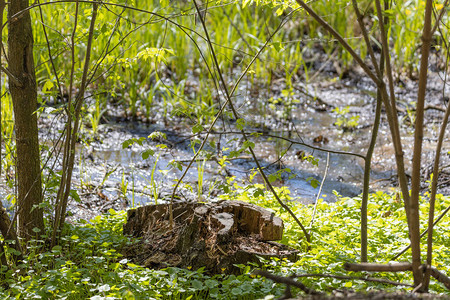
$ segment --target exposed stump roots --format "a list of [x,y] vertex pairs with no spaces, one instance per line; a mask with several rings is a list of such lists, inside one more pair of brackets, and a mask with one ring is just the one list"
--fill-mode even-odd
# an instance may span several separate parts
[[137,263],[148,267],[157,268],[170,266],[197,269],[203,266],[208,273],[232,273],[238,271],[234,264],[244,264],[250,262],[259,263],[259,257],[286,257],[291,259],[296,256],[297,251],[279,243],[271,242],[282,238],[283,228],[283,221],[270,212],[258,206],[238,201],[222,201],[210,203],[173,203],[174,228],[170,229],[168,204],[152,205],[137,208],[128,211],[127,222],[124,226],[124,234],[142,238],[140,242],[124,250],[125,256],[132,259]]

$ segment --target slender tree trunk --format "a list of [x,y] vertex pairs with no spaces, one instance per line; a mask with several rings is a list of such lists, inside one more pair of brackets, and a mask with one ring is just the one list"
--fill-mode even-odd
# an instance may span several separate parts
[[[16,163],[18,187],[18,234],[27,241],[36,235],[32,228],[44,229],[43,216],[43,209],[34,207],[42,202],[42,193],[37,118],[35,113],[37,106],[37,93],[33,55],[33,40],[30,13],[26,12],[10,21],[8,33],[8,46],[9,70],[16,80],[10,78],[9,87],[13,104],[15,124],[16,148],[17,159]],[[11,0],[8,6],[8,14],[9,18],[28,7],[28,0]]]
[[[411,187],[411,207],[410,216],[411,222],[410,235],[412,255],[412,259],[414,278],[414,283],[416,286],[422,283],[422,273],[419,269],[421,264],[420,247],[420,227],[419,204],[419,199],[421,176],[421,160],[422,152],[423,130],[425,96],[427,81],[428,61],[432,35],[431,30],[433,1],[427,0],[426,5],[424,25],[422,37],[421,61],[419,75],[419,85],[417,102],[416,107],[416,117],[415,126],[414,145]],[[438,176],[436,173],[434,176]]]

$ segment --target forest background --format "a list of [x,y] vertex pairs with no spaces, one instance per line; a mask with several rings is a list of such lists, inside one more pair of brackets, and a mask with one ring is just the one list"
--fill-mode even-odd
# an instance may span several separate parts
[[[444,274],[448,267],[448,197],[438,194],[438,188],[448,185],[448,139],[445,135],[450,111],[446,87],[448,63],[447,1],[384,1],[318,1],[308,4],[302,1],[277,3],[268,1],[220,2],[207,3],[155,1],[113,3],[89,1],[56,1],[30,4],[22,0],[0,4],[2,16],[2,105],[1,109],[3,204],[0,228],[3,237],[1,250],[2,296],[25,298],[158,298],[260,298],[283,295],[283,287],[251,274],[254,266],[242,266],[242,275],[209,275],[200,270],[175,269],[152,270],[141,267],[121,256],[120,249],[131,241],[120,232],[126,215],[113,209],[88,221],[79,220],[76,207],[91,206],[92,199],[109,201],[104,184],[116,169],[107,167],[99,184],[93,185],[81,175],[89,164],[81,149],[100,143],[108,135],[102,124],[114,121],[158,124],[164,129],[117,141],[124,148],[138,153],[144,162],[152,157],[152,167],[146,178],[149,193],[141,192],[150,203],[173,202],[190,192],[193,200],[204,201],[213,198],[245,200],[273,210],[285,220],[284,243],[300,249],[301,255],[297,261],[271,260],[264,262],[264,268],[282,275],[298,274],[307,286],[323,291],[341,288],[368,291],[377,288],[443,292],[450,281]],[[350,198],[341,197],[334,203],[326,202],[321,192],[329,165],[329,154],[325,162],[325,172],[305,179],[318,191],[313,205],[302,204],[292,197],[283,183],[297,177],[296,171],[283,166],[283,158],[291,153],[293,145],[299,145],[315,151],[294,150],[300,164],[318,166],[317,152],[358,158],[363,161],[362,195]],[[336,141],[361,129],[357,113],[352,114],[347,106],[334,106],[310,91],[315,81],[333,82],[347,79],[353,84],[365,83],[369,92],[371,121],[367,147],[333,147]],[[370,177],[379,128],[391,132],[387,144],[394,159],[394,193],[370,192]],[[334,126],[340,135],[329,144],[327,134],[317,134],[318,140],[308,144],[296,131],[293,111],[300,108],[312,115],[324,111],[335,116]],[[166,150],[177,146],[164,131],[168,128],[188,134],[191,160],[172,159],[163,171],[155,167]],[[136,206],[134,177],[123,174],[117,188],[116,209]],[[258,143],[269,139],[283,142],[271,164],[260,164]],[[237,159],[252,160],[247,181],[239,181],[226,170]],[[360,264],[350,278],[342,266],[344,262],[391,262],[402,256],[409,262],[396,265]],[[221,179],[209,182],[203,179],[207,161],[214,161],[222,173]],[[412,82],[417,96],[405,102],[396,99],[404,82]],[[171,192],[163,198],[156,170],[170,183]],[[392,281],[384,282],[366,280],[367,271],[397,271],[374,275]],[[436,145],[430,156],[423,148],[424,132],[434,134],[426,137]],[[197,179],[193,185],[183,181],[192,165],[196,165]],[[251,120],[244,106],[258,109],[258,118]],[[430,77],[440,90],[434,93],[426,86]],[[410,249],[397,254],[410,243]],[[281,125],[283,134],[274,130]]]

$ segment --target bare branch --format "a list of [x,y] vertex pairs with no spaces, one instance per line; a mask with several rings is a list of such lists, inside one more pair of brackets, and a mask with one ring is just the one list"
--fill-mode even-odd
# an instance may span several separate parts
[[344,264],[344,269],[348,271],[359,271],[382,272],[394,272],[411,271],[412,269],[412,264],[408,262],[394,263],[385,264],[367,263],[362,263],[358,264],[354,263],[348,263],[348,262]]
[[311,231],[312,224],[313,224],[317,208],[318,201],[322,191],[322,189],[326,179],[329,167],[330,159],[330,154],[328,151],[327,156],[327,158],[326,165],[322,181],[321,182],[319,190],[315,200],[315,203],[313,212],[309,226]]
[[397,286],[402,286],[413,287],[413,285],[405,283],[402,283],[384,279],[378,278],[365,277],[345,276],[341,275],[321,274],[301,274],[299,275],[295,275],[296,278],[307,277],[312,277],[329,278],[333,278],[345,280],[359,280],[369,282],[375,282],[379,283],[392,285]]
[[279,276],[275,275],[263,270],[254,270],[253,274],[262,276],[271,280],[275,282],[284,284],[296,287],[300,289],[307,294],[312,295],[323,295],[323,293],[314,290],[307,287],[302,283],[291,278]]
[[432,266],[427,269],[430,269],[431,273],[432,276],[438,281],[444,284],[446,288],[450,290],[450,278],[441,272],[436,269],[436,268]]
[[0,65],[0,70],[4,72],[14,83],[15,84],[19,87],[23,87],[23,83],[16,77],[6,68]]

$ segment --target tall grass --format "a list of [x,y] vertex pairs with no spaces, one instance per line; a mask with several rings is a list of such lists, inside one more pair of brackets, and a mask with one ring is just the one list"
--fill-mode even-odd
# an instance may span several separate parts
[[[145,13],[112,6],[100,8],[93,58],[100,64],[90,88],[107,91],[105,98],[119,98],[134,114],[141,109],[148,117],[154,105],[163,102],[177,108],[182,96],[191,100],[190,105],[200,105],[200,112],[204,111],[203,105],[212,106],[214,97],[205,97],[200,101],[191,97],[215,93],[213,79],[215,74],[210,73],[212,62],[207,52],[207,47],[190,1],[180,2],[175,6],[164,6],[166,2],[155,0],[143,0],[135,3],[136,7],[149,10],[167,17],[170,21]],[[243,4],[239,2],[225,2],[208,8],[206,18],[216,49],[220,66],[230,82],[235,78],[237,73],[249,60],[281,21],[279,6],[271,2],[267,5]],[[251,79],[270,83],[273,75],[283,76],[300,66],[308,80],[309,65],[304,63],[303,55],[306,48],[324,52],[340,63],[342,73],[352,65],[352,59],[322,29],[305,14],[299,11],[273,39],[272,44],[262,55],[250,72]],[[419,38],[418,30],[423,22],[424,4],[418,0],[401,0],[395,2],[389,12],[393,21],[388,34],[394,46],[394,60],[398,71],[406,70],[410,75],[418,60],[416,45]],[[67,91],[71,63],[69,41],[74,20],[74,3],[41,6],[53,57],[60,81]],[[310,4],[364,56],[366,52],[357,23],[351,8],[347,2],[319,0]],[[38,9],[33,9],[34,17],[38,83],[42,86],[48,81],[52,81],[56,93],[56,77],[51,68],[45,39]],[[85,48],[84,40],[90,12],[88,4],[79,4],[83,7],[76,36],[76,70],[81,66]],[[185,95],[178,84],[192,75],[203,83],[199,91],[193,95]],[[370,1],[361,1],[360,6],[368,27],[377,22]],[[155,57],[145,58],[139,54],[149,48],[173,50]],[[160,78],[165,85],[159,83]]]

